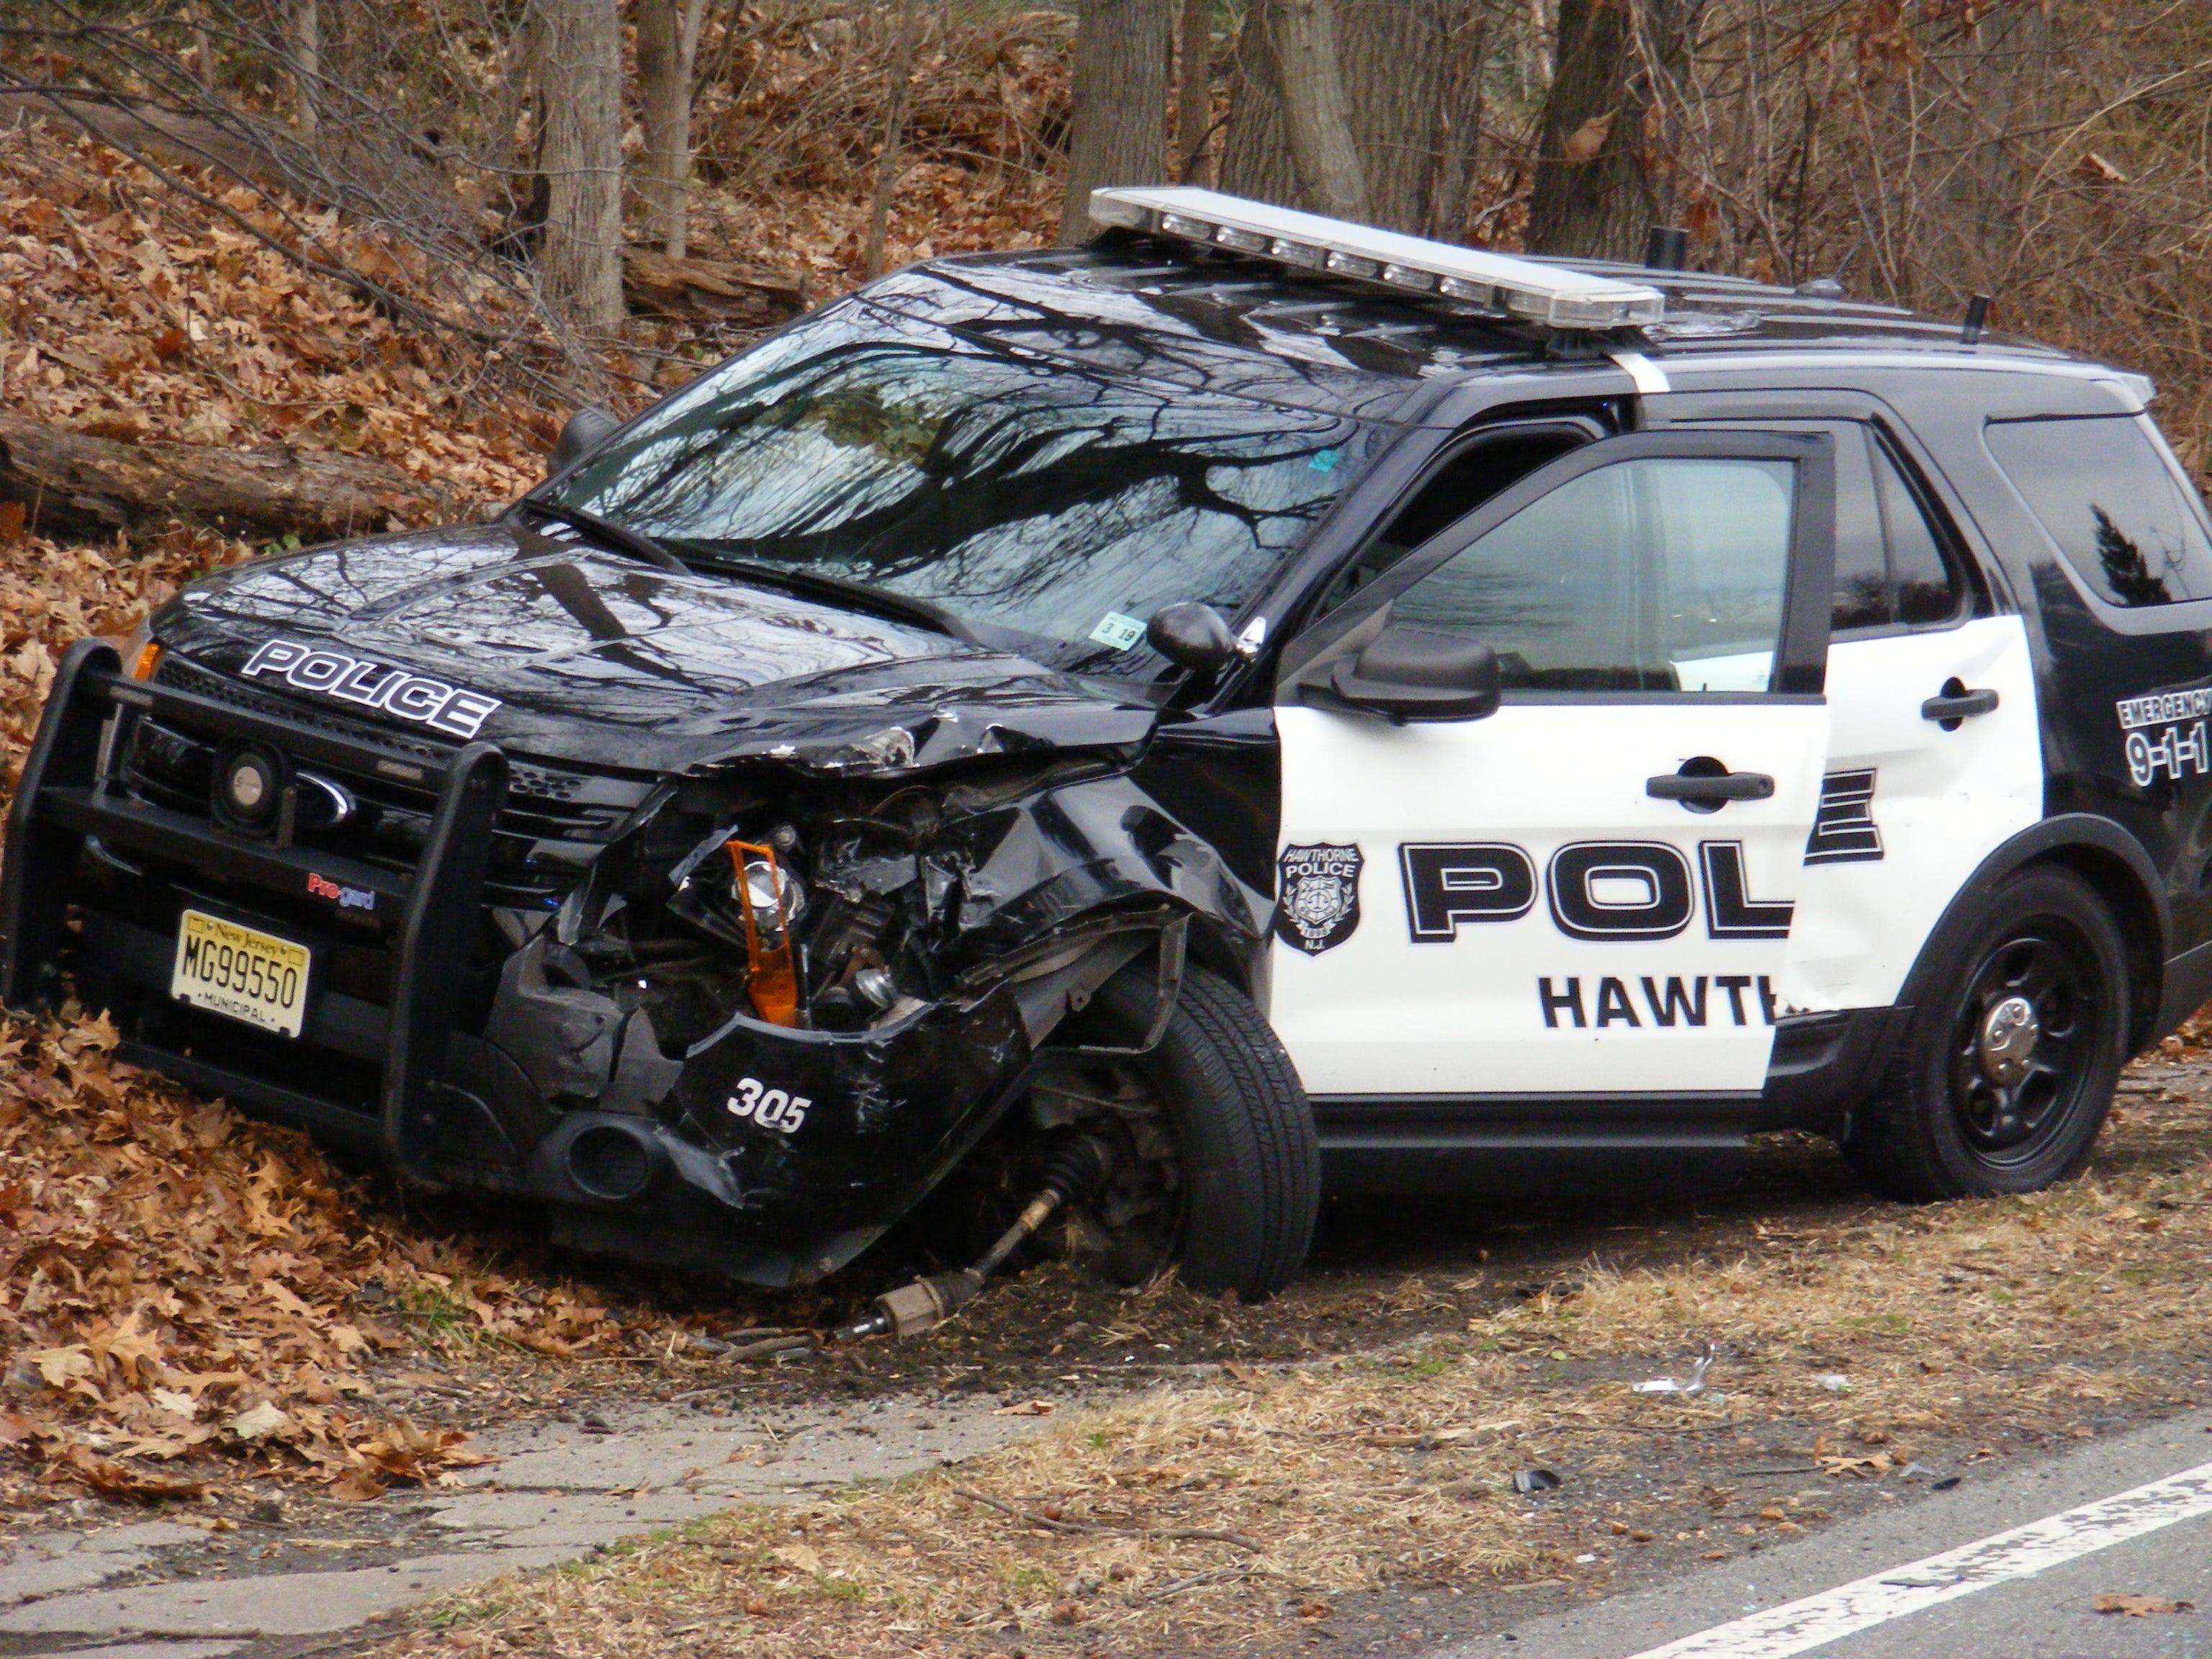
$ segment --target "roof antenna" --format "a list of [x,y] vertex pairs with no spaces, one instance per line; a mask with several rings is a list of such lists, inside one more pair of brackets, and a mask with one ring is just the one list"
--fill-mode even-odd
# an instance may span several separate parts
[[1863,230],[1831,275],[1811,278],[1797,284],[1794,291],[1798,296],[1826,301],[1840,301],[1847,297],[1844,279],[1866,244],[1867,235]]
[[1650,228],[1643,261],[1644,267],[1656,270],[1677,271],[1686,270],[1688,254],[1688,234],[1686,228],[1656,225]]
[[1968,346],[1977,346],[1984,332],[1991,303],[1991,296],[1984,294],[1976,294],[1970,300],[1961,327],[1960,343]]

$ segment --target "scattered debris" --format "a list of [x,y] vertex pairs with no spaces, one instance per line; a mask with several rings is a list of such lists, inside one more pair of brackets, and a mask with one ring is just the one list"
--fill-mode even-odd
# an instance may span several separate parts
[[1551,1469],[1541,1468],[1529,1468],[1516,1472],[1513,1478],[1513,1487],[1518,1493],[1528,1494],[1559,1488],[1564,1483],[1561,1477]]
[[1668,1376],[1653,1378],[1632,1384],[1631,1392],[1637,1395],[1689,1396],[1705,1393],[1706,1376],[1717,1355],[1717,1344],[1709,1340],[1686,1380]]
[[1848,1376],[1841,1373],[1823,1373],[1815,1376],[1813,1380],[1817,1386],[1829,1393],[1841,1395],[1851,1392],[1852,1385]]

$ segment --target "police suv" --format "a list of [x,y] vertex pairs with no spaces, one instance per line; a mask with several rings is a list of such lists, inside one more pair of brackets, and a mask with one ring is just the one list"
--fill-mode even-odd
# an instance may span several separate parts
[[1475,1192],[1725,1178],[1759,1130],[1832,1134],[1877,1188],[1904,1198],[2023,1191],[2087,1159],[2122,1065],[2212,994],[2212,549],[2201,503],[2151,420],[2142,378],[1898,310],[1679,270],[1505,258],[1186,189],[1101,191],[1091,246],[927,262],[819,309],[628,422],[572,422],[547,483],[493,523],[373,538],[258,562],[188,588],[127,651],[85,641],[61,670],[13,809],[0,902],[0,994],[112,1009],[131,1060],[383,1158],[412,1182],[534,1198],[568,1243],[780,1285],[836,1271],[902,1218],[950,1229],[1049,1194],[1065,1247],[1123,1275],[1176,1260],[1191,1282],[1264,1295],[1299,1267],[1322,1190]]

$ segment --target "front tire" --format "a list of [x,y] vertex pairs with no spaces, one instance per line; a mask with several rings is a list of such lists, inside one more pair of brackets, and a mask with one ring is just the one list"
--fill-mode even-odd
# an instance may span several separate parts
[[2048,866],[2016,875],[1993,891],[1961,925],[1949,928],[1899,1052],[1844,1147],[1869,1184],[1887,1196],[1917,1200],[2030,1192],[2070,1176],[2084,1165],[2108,1111],[2124,1054],[2130,994],[2124,951],[2111,912],[2092,887],[2073,873]]
[[[1151,1052],[1106,1062],[1080,1061],[1092,1098],[1114,1091],[1147,1097],[1164,1121],[1174,1166],[1161,1240],[1187,1285],[1203,1291],[1236,1291],[1246,1301],[1261,1300],[1285,1288],[1298,1273],[1309,1250],[1319,1205],[1322,1164],[1311,1109],[1286,1052],[1253,1002],[1219,976],[1192,963],[1184,972],[1176,1009]],[[1155,1018],[1158,984],[1150,961],[1139,961],[1101,988],[1066,1034],[1070,1042],[1125,1047],[1141,1041]]]

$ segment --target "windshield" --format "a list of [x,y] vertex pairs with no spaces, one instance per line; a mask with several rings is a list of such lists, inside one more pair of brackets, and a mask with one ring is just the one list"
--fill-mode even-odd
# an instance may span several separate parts
[[550,494],[553,500],[654,538],[692,562],[764,565],[865,585],[938,605],[979,638],[1071,671],[1149,676],[1162,665],[1143,641],[1146,619],[1169,602],[1203,600],[1233,617],[1308,532],[1377,447],[1378,430],[1352,420],[1097,375],[1068,365],[994,352],[933,326],[848,301],[737,359],[648,413]]

